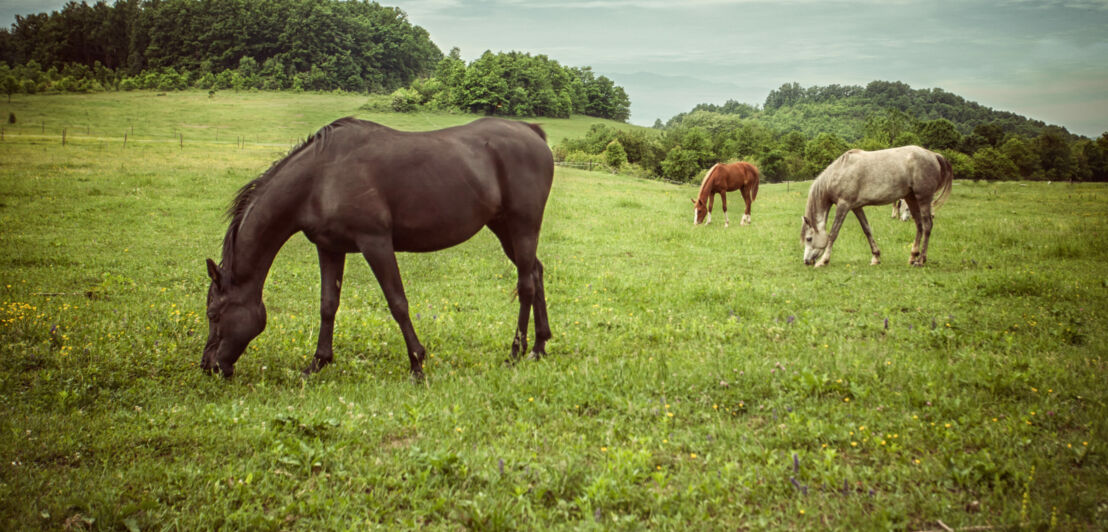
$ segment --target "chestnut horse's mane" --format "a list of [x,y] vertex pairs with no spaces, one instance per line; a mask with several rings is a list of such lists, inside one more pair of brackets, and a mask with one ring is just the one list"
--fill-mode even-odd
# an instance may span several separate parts
[[699,192],[698,196],[703,199],[705,192],[708,188],[710,180],[715,171],[720,165],[720,163],[715,163],[708,171],[702,181]]

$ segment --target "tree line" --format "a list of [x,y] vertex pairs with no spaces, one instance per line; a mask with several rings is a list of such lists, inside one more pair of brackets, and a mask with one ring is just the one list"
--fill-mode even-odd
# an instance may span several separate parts
[[460,51],[455,48],[438,63],[432,76],[414,80],[408,88],[399,89],[392,94],[392,109],[399,112],[410,112],[421,108],[436,109],[456,109],[466,112],[489,115],[568,118],[572,114],[581,114],[626,122],[630,115],[630,101],[624,89],[616,85],[608,77],[595,75],[590,68],[566,67],[544,55],[533,56],[523,52],[493,53],[488,51],[467,66],[460,57]]
[[0,59],[25,77],[17,80],[21,86],[30,78],[39,90],[57,90],[46,82],[61,81],[65,70],[78,88],[95,89],[141,88],[170,89],[187,87],[375,91],[391,90],[429,72],[443,55],[423,28],[411,24],[402,10],[364,1],[313,0],[117,0],[113,5],[69,2],[61,11],[18,16],[11,30],[0,30]]
[[656,121],[653,132],[629,132],[602,125],[594,126],[584,138],[568,139],[554,148],[559,160],[603,164],[635,174],[681,182],[694,182],[710,166],[720,161],[743,160],[755,162],[769,181],[810,180],[844,151],[853,148],[872,150],[915,144],[943,153],[952,163],[956,178],[995,180],[1043,180],[1108,181],[1108,132],[1094,140],[1010,112],[996,111],[938,89],[915,90],[900,82],[875,81],[866,87],[837,86],[803,88],[792,82],[770,93],[761,108],[731,100],[722,105],[702,104],[663,123]]
[[451,109],[490,115],[567,117],[579,113],[622,121],[629,117],[630,101],[624,89],[586,67],[565,67],[543,55],[487,52],[467,66],[456,48],[444,56],[423,28],[411,24],[402,10],[364,1],[316,0],[117,0],[114,4],[69,2],[61,11],[19,16],[10,30],[0,30],[0,86],[7,95],[50,91],[75,92],[146,89],[151,90],[290,90],[392,93],[392,107],[399,112],[422,108]]

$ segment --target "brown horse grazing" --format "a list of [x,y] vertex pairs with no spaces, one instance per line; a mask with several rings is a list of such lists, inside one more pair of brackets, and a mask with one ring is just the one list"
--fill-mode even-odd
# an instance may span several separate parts
[[729,219],[727,213],[727,205],[726,192],[740,190],[746,205],[745,212],[740,225],[747,225],[751,223],[751,205],[757,195],[760,177],[760,173],[754,165],[746,162],[736,162],[734,163],[720,163],[713,166],[704,177],[699,191],[698,198],[692,200],[694,205],[694,225],[702,223],[710,223],[714,200],[714,195],[718,193],[721,197],[723,210],[725,217],[725,227],[729,226]]
[[[830,259],[832,246],[848,213],[854,212],[871,247],[873,265],[880,264],[880,253],[862,207],[872,205],[884,205],[903,198],[916,222],[917,233],[911,252],[910,265],[922,266],[926,263],[927,251],[933,220],[932,211],[942,206],[951,192],[953,176],[950,163],[941,155],[917,146],[905,146],[877,151],[849,150],[829,165],[815,180],[810,189],[805,214],[802,218],[801,240],[804,246],[803,263],[817,267],[826,266]],[[831,206],[836,206],[836,215],[829,234],[825,227]]]
[[395,255],[396,251],[423,252],[439,250],[464,242],[486,225],[498,238],[505,254],[517,267],[520,308],[511,354],[513,362],[526,350],[529,313],[534,312],[536,342],[531,353],[537,358],[545,354],[545,342],[551,337],[543,285],[543,268],[536,256],[540,228],[553,177],[553,157],[538,125],[484,117],[467,125],[429,132],[401,132],[370,122],[345,117],[327,125],[239,191],[228,212],[230,220],[219,265],[206,260],[211,283],[207,298],[209,334],[201,362],[202,369],[231,377],[236,362],[251,340],[265,329],[266,314],[262,299],[263,285],[277,252],[294,233],[301,232],[317,246],[322,280],[321,323],[316,353],[304,373],[316,372],[331,362],[334,317],[338,307],[346,253],[361,253],[372,268],[405,341],[413,377],[421,378],[426,350],[415,335]]

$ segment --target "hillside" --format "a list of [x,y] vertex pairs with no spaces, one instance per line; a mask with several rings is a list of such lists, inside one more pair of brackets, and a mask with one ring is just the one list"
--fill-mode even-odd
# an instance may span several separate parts
[[[656,138],[618,139],[628,154],[627,161],[637,172],[676,181],[694,181],[714,163],[738,158],[756,162],[770,181],[811,179],[847,148],[878,149],[913,144],[940,151],[952,161],[957,178],[995,180],[1108,180],[1108,133],[1094,140],[1072,134],[1064,128],[1005,111],[995,110],[940,89],[914,89],[901,82],[874,81],[865,87],[836,85],[804,88],[793,82],[769,93],[763,107],[728,100],[724,105],[702,104],[655,127],[662,132]],[[603,160],[603,152],[617,134],[599,131],[563,145],[566,158]]]

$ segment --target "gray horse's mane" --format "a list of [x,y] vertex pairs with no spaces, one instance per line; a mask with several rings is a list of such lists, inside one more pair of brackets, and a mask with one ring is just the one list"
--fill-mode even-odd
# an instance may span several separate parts
[[238,190],[226,211],[225,215],[229,222],[228,228],[223,243],[220,267],[230,272],[230,261],[234,251],[234,243],[241,224],[246,217],[257,198],[261,196],[266,186],[279,171],[297,154],[312,146],[319,152],[326,144],[331,132],[336,128],[342,125],[359,122],[354,117],[346,117],[335,121],[321,128],[302,142],[292,148],[286,156],[272,163],[270,167],[258,177],[247,183]]

